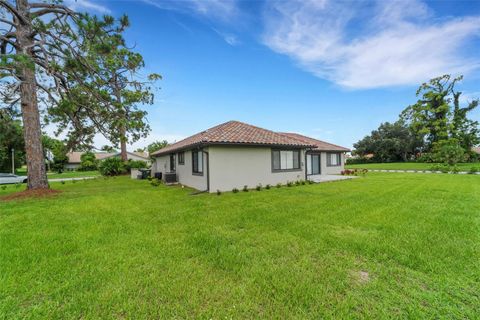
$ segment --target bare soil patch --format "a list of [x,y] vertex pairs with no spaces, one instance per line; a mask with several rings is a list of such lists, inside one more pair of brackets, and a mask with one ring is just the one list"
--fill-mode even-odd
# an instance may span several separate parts
[[52,197],[62,192],[58,190],[46,189],[38,189],[36,190],[27,190],[11,194],[1,197],[0,198],[1,201],[8,201],[21,200],[39,198]]

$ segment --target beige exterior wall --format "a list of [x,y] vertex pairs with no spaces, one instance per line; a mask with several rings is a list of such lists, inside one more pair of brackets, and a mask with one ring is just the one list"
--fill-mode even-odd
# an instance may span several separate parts
[[301,169],[296,171],[272,172],[272,149],[265,147],[210,146],[210,192],[223,191],[230,191],[234,188],[241,189],[246,185],[250,188],[254,188],[261,183],[264,187],[266,184],[275,185],[279,183],[285,184],[289,181],[305,180],[304,159],[304,151],[301,151]]
[[[230,191],[234,188],[241,189],[246,185],[250,188],[255,188],[258,184],[267,185],[265,184],[275,185],[279,183],[285,184],[289,181],[305,180],[305,151],[301,150],[301,169],[296,171],[290,171],[272,172],[272,148],[266,147],[213,146],[204,149],[208,154],[210,173],[210,192],[223,191]],[[192,151],[185,151],[185,165],[178,165],[178,154],[176,154],[176,170],[178,182],[182,184],[202,191],[207,189],[207,154],[204,152],[204,175],[200,176],[192,174]],[[327,152],[321,152],[321,174],[339,174],[344,168],[345,155],[341,152],[341,166],[331,167],[327,166]],[[158,156],[152,167],[152,172],[161,172],[164,174],[170,172],[170,155]]]
[[[203,153],[203,175],[196,175],[192,173],[192,153],[190,149],[189,151],[185,151],[185,164],[183,165],[178,164],[178,154],[176,154],[176,166],[177,180],[179,183],[196,189],[202,191],[207,189],[207,157],[206,153]],[[157,157],[155,162],[152,167],[152,172],[162,172],[163,176],[170,171],[170,155],[165,155],[163,156]],[[208,147],[203,150],[208,152]]]

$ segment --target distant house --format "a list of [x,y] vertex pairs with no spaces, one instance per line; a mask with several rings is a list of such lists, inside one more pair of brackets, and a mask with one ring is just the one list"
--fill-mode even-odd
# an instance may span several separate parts
[[266,185],[284,184],[290,181],[310,179],[314,180],[322,175],[339,174],[344,168],[345,153],[351,150],[340,146],[294,133],[284,133],[272,131],[236,121],[229,121],[199,133],[152,153],[155,160],[152,166],[153,172],[162,173],[163,178],[167,175],[170,179],[174,178],[180,183],[198,190],[211,192],[232,190],[234,188],[240,189],[244,187],[253,188],[259,184]]
[[472,151],[479,155],[480,155],[480,147],[472,147]]
[[[69,170],[73,170],[77,169],[80,165],[81,161],[81,157],[84,152],[71,152],[67,153],[68,161],[69,162],[65,165],[65,169]],[[151,164],[151,160],[149,157],[148,153],[138,152],[127,152],[127,156],[128,160],[140,160],[145,161],[149,165]],[[120,157],[120,152],[109,153],[107,152],[97,152],[99,153],[94,153],[97,160],[101,161],[102,160],[113,157]]]

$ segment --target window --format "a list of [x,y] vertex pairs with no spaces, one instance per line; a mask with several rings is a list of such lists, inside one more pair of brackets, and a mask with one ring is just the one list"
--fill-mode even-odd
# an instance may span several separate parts
[[327,166],[340,166],[341,164],[341,154],[339,153],[328,153],[327,156]]
[[176,171],[175,162],[175,154],[170,154],[170,172],[174,172]]
[[203,152],[201,151],[192,151],[192,173],[195,174],[199,175],[203,175]]
[[178,155],[178,163],[179,165],[183,165],[185,164],[184,153],[185,152],[179,152]]
[[300,170],[300,150],[272,150],[272,167],[273,171],[292,170]]

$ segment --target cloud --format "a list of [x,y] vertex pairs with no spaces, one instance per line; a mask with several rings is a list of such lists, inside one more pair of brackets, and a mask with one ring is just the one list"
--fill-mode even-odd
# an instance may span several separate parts
[[154,6],[161,9],[178,11],[184,13],[192,13],[199,14],[206,17],[218,19],[226,21],[236,15],[238,11],[236,0],[193,0],[173,1],[151,0],[142,0],[143,2]]
[[304,69],[323,79],[327,79],[345,88],[362,89],[400,85],[418,84],[433,77],[448,73],[455,74],[467,74],[480,68],[480,54],[467,51],[470,41],[478,40],[480,35],[480,16],[473,16],[438,20],[424,3],[416,0],[378,1],[371,2],[315,0],[297,1],[277,1],[268,5],[264,14],[265,28],[262,41],[274,51],[290,56]]
[[220,31],[215,28],[212,28],[212,30],[216,32],[219,36],[223,38],[226,43],[232,46],[235,46],[240,45],[240,41],[236,35],[231,33],[227,33]]
[[65,2],[67,6],[73,10],[78,11],[92,11],[101,13],[106,14],[111,13],[111,10],[105,6],[103,6],[99,4],[89,0],[66,0]]

